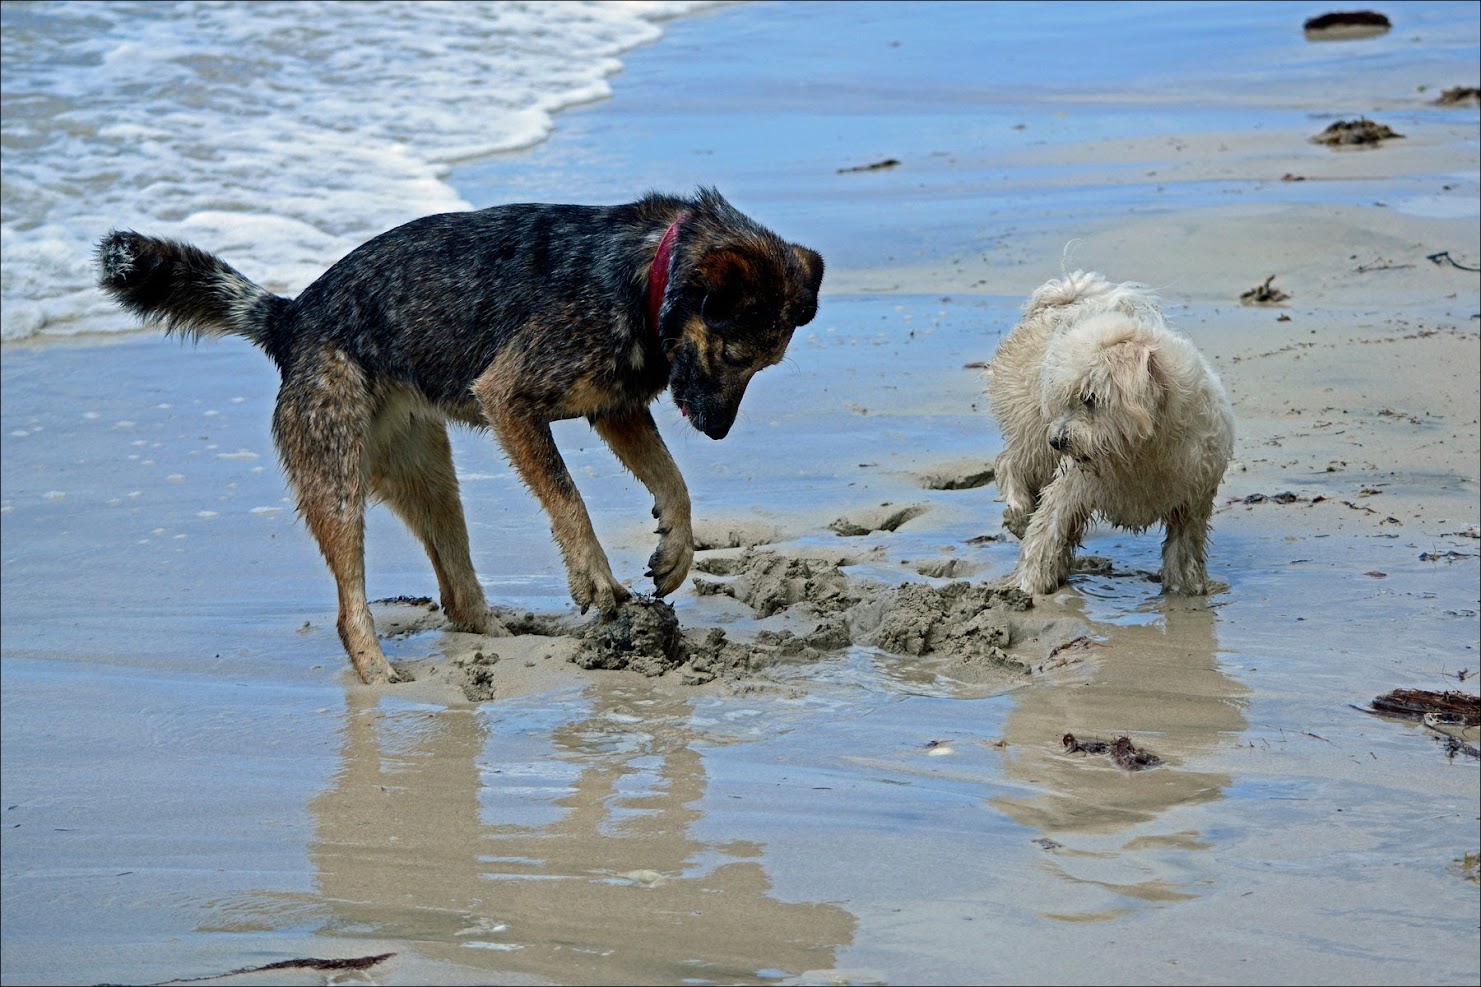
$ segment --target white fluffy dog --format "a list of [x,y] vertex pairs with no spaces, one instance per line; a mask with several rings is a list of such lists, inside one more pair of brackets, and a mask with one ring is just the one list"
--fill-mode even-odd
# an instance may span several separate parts
[[1137,531],[1164,524],[1162,584],[1165,592],[1195,595],[1209,592],[1204,548],[1216,492],[1233,450],[1234,421],[1230,402],[1211,367],[1189,341],[1165,325],[1155,295],[1142,284],[1109,282],[1098,273],[1075,272],[1038,288],[1025,307],[1022,320],[1001,344],[990,365],[987,395],[1007,444],[996,465],[997,482],[1006,502],[1003,523],[1023,540],[1014,582],[1029,593],[1050,593],[1068,578],[1074,551],[1092,517]]

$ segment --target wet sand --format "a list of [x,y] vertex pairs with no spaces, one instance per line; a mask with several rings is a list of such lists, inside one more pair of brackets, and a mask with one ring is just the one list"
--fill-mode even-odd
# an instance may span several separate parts
[[[1432,108],[1429,96],[1476,75],[1476,58],[1426,58],[1424,40],[1342,71],[1251,80],[1238,99],[1146,88],[1063,105],[1048,86],[973,115],[920,72],[897,78],[886,59],[950,54],[952,24],[913,29],[883,7],[842,25],[825,5],[755,5],[672,23],[656,47],[629,55],[611,101],[565,114],[547,145],[461,170],[459,188],[477,205],[508,200],[618,201],[645,187],[714,182],[740,207],[829,258],[823,306],[779,367],[756,378],[733,435],[717,444],[691,431],[666,401],[655,412],[691,487],[702,551],[672,610],[684,637],[670,660],[597,668],[541,513],[484,434],[454,436],[476,563],[492,602],[525,633],[491,640],[443,630],[425,557],[384,510],[369,520],[369,584],[388,655],[415,683],[361,687],[338,648],[332,585],[285,492],[268,436],[275,371],[244,342],[189,348],[151,336],[5,347],[3,357],[4,982],[144,982],[220,974],[292,959],[391,956],[357,975],[302,969],[220,977],[220,982],[551,983],[1475,983],[1478,764],[1423,727],[1355,710],[1394,687],[1476,691],[1481,420],[1478,275],[1428,255],[1478,265],[1476,108]],[[1000,441],[984,412],[980,372],[1026,295],[1066,264],[1151,283],[1224,379],[1239,418],[1236,456],[1221,490],[1209,570],[1228,588],[1198,601],[1158,594],[1159,537],[1096,529],[1070,586],[1032,602],[993,592],[1017,556],[988,476]],[[653,539],[646,496],[581,422],[556,431],[616,572],[636,587]],[[1358,151],[1310,144],[1336,112],[1390,121],[1405,139]],[[1136,773],[1062,745],[1066,732],[1085,742],[1127,736],[1164,763]],[[797,89],[743,74],[762,55],[801,67]],[[1288,302],[1249,307],[1238,297],[1272,275]],[[848,56],[818,67],[809,38],[825,30]],[[892,157],[897,167],[839,172]]]

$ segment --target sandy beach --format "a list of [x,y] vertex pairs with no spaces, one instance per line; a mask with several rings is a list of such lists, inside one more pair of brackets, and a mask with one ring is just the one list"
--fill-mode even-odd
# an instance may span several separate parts
[[[609,99],[564,111],[544,144],[459,165],[449,180],[467,202],[623,202],[648,189],[715,184],[741,209],[828,259],[818,318],[798,331],[783,364],[756,377],[731,436],[712,443],[661,398],[654,414],[692,490],[699,552],[689,582],[669,600],[684,636],[677,662],[600,660],[600,625],[575,611],[547,521],[486,433],[453,435],[475,563],[490,600],[518,634],[494,639],[446,630],[422,550],[384,508],[368,518],[368,584],[387,656],[415,682],[370,688],[356,680],[336,638],[334,585],[295,513],[270,441],[276,370],[244,340],[187,346],[151,333],[26,339],[0,348],[3,740],[3,983],[1126,983],[1475,984],[1478,979],[1478,734],[1368,713],[1373,698],[1398,688],[1476,693],[1481,676],[1481,224],[1477,102],[1438,107],[1440,92],[1481,76],[1475,5],[1397,4],[1388,36],[1307,42],[1301,4],[1128,6],[1158,29],[1115,31],[1116,51],[1082,56],[991,40],[1027,10],[1016,5],[759,3],[722,6],[663,24],[663,39],[625,54]],[[1204,599],[1159,594],[1160,534],[1094,529],[1070,585],[1040,598],[1001,589],[1018,555],[991,477],[1001,440],[984,407],[983,368],[1035,286],[1076,267],[1149,283],[1224,380],[1237,414],[1236,453],[1219,495],[1208,569],[1223,588]],[[637,589],[654,539],[648,497],[581,421],[555,432],[618,577]],[[1335,119],[1380,120],[1404,135],[1371,147],[1333,149],[1310,141]],[[1063,745],[1065,733],[1091,743],[1126,736],[1162,762],[1139,772]],[[1114,15],[1074,4],[1040,28],[1050,38]],[[1284,301],[1241,303],[1268,278]],[[1135,65],[1104,86],[1100,58]]]

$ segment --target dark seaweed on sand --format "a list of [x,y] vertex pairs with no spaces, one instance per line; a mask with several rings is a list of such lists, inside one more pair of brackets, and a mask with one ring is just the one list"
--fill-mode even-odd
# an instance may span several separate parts
[[1481,725],[1481,696],[1455,691],[1440,692],[1410,689],[1398,689],[1374,698],[1370,708],[1356,707],[1370,713],[1419,721],[1429,730],[1435,733],[1444,745],[1447,756],[1452,759],[1460,755],[1481,759],[1481,750],[1466,740],[1465,731]]
[[1410,689],[1397,689],[1375,698],[1372,702],[1372,711],[1386,715],[1421,720],[1428,714],[1449,718],[1470,727],[1481,725],[1481,696],[1455,691],[1440,692]]
[[[225,973],[199,977],[177,979],[150,984],[150,987],[161,987],[261,973],[292,970],[336,971],[364,971],[398,954],[392,952],[367,956],[331,959],[305,958],[279,961],[257,966],[239,968]],[[111,987],[111,985],[100,985],[100,987]]]
[[1391,139],[1401,139],[1405,136],[1394,131],[1388,126],[1361,117],[1355,120],[1339,121],[1332,124],[1321,133],[1310,138],[1311,142],[1331,146],[1358,146],[1375,145],[1384,140]]
[[1342,27],[1363,27],[1389,29],[1392,25],[1388,17],[1378,12],[1364,10],[1360,11],[1326,13],[1306,20],[1303,26],[1304,31],[1322,31]]
[[1481,102],[1481,88],[1468,86],[1448,88],[1442,92],[1441,96],[1434,101],[1434,105],[1441,106],[1468,106]]
[[1066,733],[1061,740],[1067,753],[1078,753],[1096,755],[1109,755],[1116,764],[1126,770],[1135,771],[1157,766],[1163,763],[1159,757],[1146,749],[1137,747],[1127,736],[1120,736],[1110,743],[1099,741],[1080,742],[1072,733]]
[[1291,296],[1272,285],[1276,275],[1271,275],[1261,284],[1241,294],[1240,299],[1243,304],[1252,304],[1256,305],[1275,304],[1289,300]]

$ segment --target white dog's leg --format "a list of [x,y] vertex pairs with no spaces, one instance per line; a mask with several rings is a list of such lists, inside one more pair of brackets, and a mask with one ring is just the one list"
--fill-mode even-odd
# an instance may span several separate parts
[[1091,513],[1091,502],[1082,476],[1074,469],[1062,473],[1042,491],[1041,500],[1027,527],[1015,575],[1015,583],[1025,592],[1042,594],[1052,592],[1066,580],[1069,574],[1075,548],[1079,543]]
[[1003,514],[1003,525],[1019,539],[1023,538],[1036,502],[1038,487],[1031,488],[1025,481],[1011,446],[999,455],[995,465],[995,479],[1006,503]]
[[1205,595],[1209,589],[1205,560],[1205,549],[1212,507],[1212,503],[1200,503],[1173,512],[1166,520],[1166,535],[1163,546],[1162,584],[1164,592],[1182,595]]

